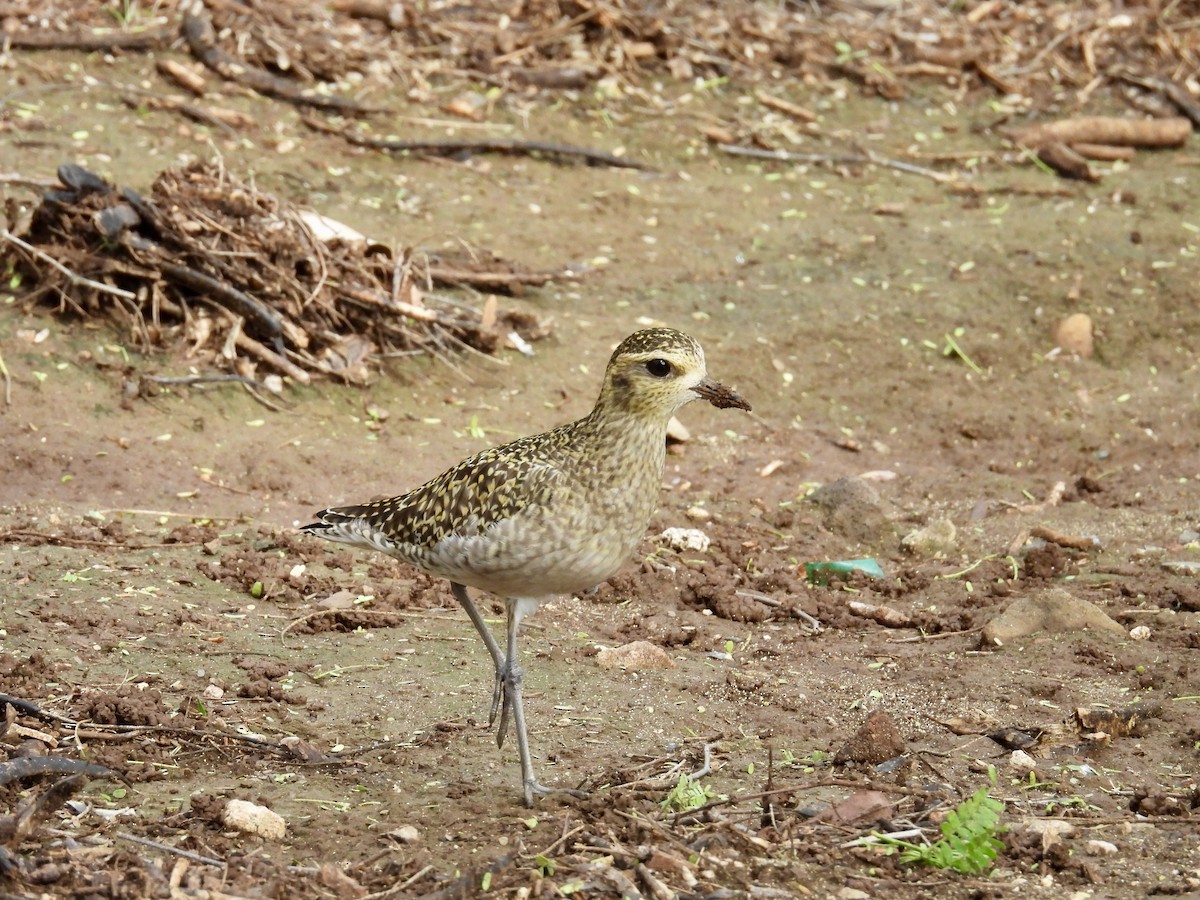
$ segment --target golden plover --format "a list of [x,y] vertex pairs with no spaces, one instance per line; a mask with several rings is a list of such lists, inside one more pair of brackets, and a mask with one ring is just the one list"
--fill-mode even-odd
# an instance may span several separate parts
[[[550,791],[535,780],[523,706],[517,636],[521,619],[547,597],[585,590],[609,578],[639,545],[658,500],[664,470],[666,431],[670,418],[682,406],[701,397],[717,407],[751,410],[744,398],[707,376],[703,349],[692,337],[670,328],[639,330],[619,344],[607,366],[594,410],[580,420],[476,454],[425,484],[400,496],[359,505],[326,509],[316,514],[318,521],[301,529],[326,539],[378,550],[450,581],[453,594],[465,610],[493,658],[496,679],[489,725],[501,711],[496,741],[501,747],[511,723],[515,725],[526,805],[532,805],[534,795]],[[469,595],[467,585],[503,597],[507,608],[506,650],[502,650]]]

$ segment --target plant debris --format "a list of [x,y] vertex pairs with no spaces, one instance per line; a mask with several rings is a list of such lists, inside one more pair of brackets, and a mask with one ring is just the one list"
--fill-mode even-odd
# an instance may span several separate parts
[[74,164],[63,164],[57,173],[62,187],[47,192],[24,228],[0,231],[0,238],[15,246],[22,273],[34,284],[26,302],[56,300],[59,313],[106,318],[129,333],[140,349],[183,348],[196,364],[224,368],[253,381],[261,366],[305,384],[317,373],[363,385],[376,358],[391,353],[445,350],[464,345],[486,353],[542,337],[548,332],[529,312],[497,309],[493,299],[478,307],[432,293],[434,284],[467,284],[512,293],[550,280],[550,273],[531,273],[484,253],[432,259],[409,252],[398,253],[232,177],[219,163],[203,162],[161,172],[147,196],[115,186]]

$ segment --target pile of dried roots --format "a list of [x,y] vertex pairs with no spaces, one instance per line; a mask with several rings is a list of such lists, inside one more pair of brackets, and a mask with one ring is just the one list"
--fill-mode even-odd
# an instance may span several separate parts
[[114,186],[89,171],[68,163],[58,168],[61,189],[49,190],[30,218],[1,233],[24,280],[35,288],[25,295],[27,302],[56,302],[60,313],[109,319],[128,334],[132,344],[142,350],[184,346],[195,364],[217,366],[254,380],[259,366],[306,384],[315,372],[361,384],[368,378],[370,360],[381,355],[444,350],[465,346],[492,353],[506,343],[522,347],[545,332],[531,314],[501,309],[490,292],[476,306],[431,291],[437,284],[465,284],[508,293],[548,281],[550,274],[522,272],[483,251],[454,260],[391,251],[330,220],[233,179],[218,163],[196,163],[160,173],[147,196]]

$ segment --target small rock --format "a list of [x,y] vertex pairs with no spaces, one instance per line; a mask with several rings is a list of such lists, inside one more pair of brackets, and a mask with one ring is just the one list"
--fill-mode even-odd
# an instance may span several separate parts
[[905,744],[893,719],[888,713],[880,710],[871,714],[857,731],[835,755],[834,762],[839,764],[852,763],[860,763],[875,765],[899,756],[905,752]]
[[669,442],[684,443],[690,441],[691,437],[690,431],[676,417],[672,416],[668,423],[666,435]]
[[692,506],[687,509],[685,513],[686,517],[693,521],[706,521],[712,519],[712,513],[704,507],[696,506]]
[[409,824],[400,826],[386,833],[387,836],[401,843],[410,844],[420,841],[420,831],[414,826]]
[[785,465],[785,461],[777,458],[772,460],[762,467],[759,472],[759,476],[764,478],[769,477]]
[[1164,569],[1178,575],[1189,576],[1200,576],[1200,562],[1192,561],[1172,561],[1164,560],[1161,564]]
[[898,476],[896,472],[892,470],[881,469],[883,470],[870,470],[859,473],[858,477],[865,481],[872,482],[888,482],[896,480]]
[[217,685],[209,683],[203,690],[203,698],[211,700],[220,700],[224,695],[224,690]]
[[1058,587],[1045,590],[1030,598],[1020,598],[983,628],[981,647],[1003,647],[1022,637],[1041,631],[1056,633],[1087,630],[1123,639],[1127,637],[1124,628],[1091,603],[1073,596],[1063,589]]
[[1027,819],[1013,829],[1017,831],[1024,831],[1041,835],[1043,848],[1047,848],[1057,842],[1063,837],[1071,835],[1076,831],[1076,827],[1068,821],[1057,819]]
[[244,800],[232,799],[228,803],[223,813],[222,820],[227,827],[245,833],[258,835],[268,840],[280,841],[286,836],[286,822],[280,815],[265,807]]
[[864,545],[877,545],[894,534],[894,527],[884,502],[876,488],[865,480],[850,476],[822,486],[813,492],[808,499],[822,511],[824,526],[839,536]]
[[1200,532],[1192,529],[1185,529],[1180,534],[1178,538],[1179,542],[1183,544],[1189,544],[1200,541]]
[[680,877],[688,887],[696,885],[696,880],[687,862],[683,858],[656,848],[651,850],[644,864],[653,871],[668,873]]
[[1133,640],[1140,641],[1148,640],[1151,635],[1151,629],[1144,625],[1138,625],[1131,629],[1128,636]]
[[1085,846],[1089,854],[1096,855],[1115,855],[1120,852],[1116,844],[1106,841],[1097,839],[1093,839],[1086,842]]
[[628,671],[640,671],[658,669],[670,669],[675,667],[675,663],[661,647],[646,641],[635,641],[616,648],[602,648],[597,655],[597,663],[602,669],[611,670],[618,667]]
[[1010,756],[1009,761],[1010,766],[1015,770],[1022,773],[1026,773],[1035,770],[1037,766],[1037,762],[1033,757],[1023,750],[1014,750]]
[[835,805],[827,808],[815,818],[821,821],[828,821],[841,826],[858,822],[870,822],[891,817],[895,804],[890,796],[878,791],[865,790],[856,792]]
[[1084,313],[1075,313],[1061,320],[1056,326],[1054,332],[1054,343],[1065,352],[1076,355],[1082,358],[1090,358],[1094,351],[1094,337],[1093,324],[1090,316]]
[[349,900],[366,896],[369,892],[356,880],[343,871],[336,863],[327,862],[320,865],[317,875],[318,882],[334,897],[344,900]]
[[902,548],[911,555],[928,558],[946,556],[957,549],[956,539],[957,533],[953,522],[945,518],[930,522],[926,527],[914,530],[903,537],[901,541]]
[[340,610],[349,609],[353,607],[358,596],[350,591],[341,590],[318,602],[316,605],[323,609],[336,610]]
[[701,530],[675,527],[665,529],[659,536],[672,549],[678,551],[686,551],[705,552],[709,548],[710,538]]
[[483,93],[468,90],[462,92],[447,102],[443,107],[444,111],[457,116],[477,122],[482,121],[485,117],[489,103],[488,97]]
[[841,887],[835,894],[836,900],[870,900],[871,896],[869,893],[860,889],[849,887]]

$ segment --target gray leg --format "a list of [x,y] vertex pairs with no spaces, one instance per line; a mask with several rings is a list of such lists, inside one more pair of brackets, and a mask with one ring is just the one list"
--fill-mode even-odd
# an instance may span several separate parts
[[[451,582],[452,593],[465,610],[493,659],[495,667],[495,681],[493,701],[489,718],[489,727],[493,724],[504,695],[504,684],[507,662],[498,644],[477,608],[471,599],[465,585]],[[503,734],[506,717],[502,717],[500,734]]]
[[519,754],[521,764],[525,806],[532,807],[535,794],[541,795],[553,790],[538,783],[534,774],[523,706],[522,685],[523,674],[519,662],[517,643],[519,625],[524,611],[520,607],[520,601],[507,599],[507,663],[504,673],[504,706],[497,743],[501,743],[508,723],[508,716],[510,708],[516,729]]
[[497,732],[497,745],[502,746],[509,727],[515,725],[522,772],[522,780],[525,806],[532,807],[535,797],[558,791],[578,797],[587,796],[582,791],[551,788],[537,782],[533,769],[521,689],[522,677],[517,646],[519,626],[523,616],[537,606],[534,601],[506,598],[507,620],[506,638],[507,656],[502,651],[469,595],[465,586],[452,582],[452,592],[467,613],[493,659],[496,669],[496,681],[490,724],[494,721],[499,708],[500,722]]
[[520,666],[517,645],[518,630],[522,617],[535,606],[532,602],[508,598],[506,602],[507,608],[507,664],[503,673],[504,689],[503,709],[498,741],[502,741],[510,710],[516,732],[522,771],[522,777],[525,805],[532,808],[535,797],[555,792],[561,792],[577,797],[586,797],[585,792],[545,786],[537,781],[534,772],[523,705],[522,682],[523,673]]

